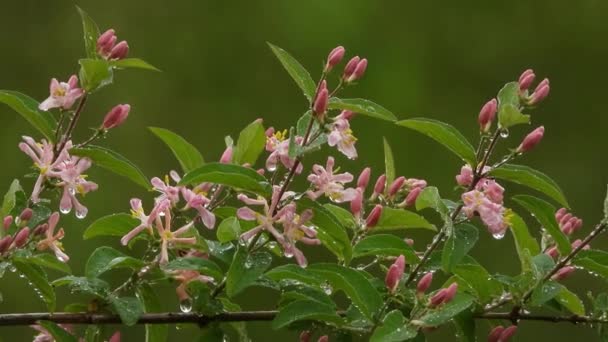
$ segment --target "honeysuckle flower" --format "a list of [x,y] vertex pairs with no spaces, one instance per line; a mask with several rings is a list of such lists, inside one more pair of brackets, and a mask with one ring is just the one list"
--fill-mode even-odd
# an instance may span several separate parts
[[310,342],[310,337],[311,339],[312,334],[310,331],[306,330],[304,332],[303,330],[299,336],[299,341],[302,342]]
[[499,342],[499,339],[502,333],[505,329],[504,327],[499,325],[499,326],[494,327],[489,333],[487,341],[490,342]]
[[372,196],[371,195],[371,200],[375,200],[378,196],[384,192],[386,185],[386,174],[381,174],[383,175],[379,176],[375,183]]
[[115,45],[117,40],[117,36],[115,34],[115,29],[109,29],[100,35],[96,43],[97,50],[98,54],[105,58],[107,58],[110,54]]
[[427,184],[427,183],[425,180],[413,178],[408,178],[410,179],[406,179],[405,184],[406,187],[410,189],[410,191],[415,188],[419,188],[423,189],[426,188]]
[[129,243],[129,241],[145,229],[148,229],[151,235],[153,233],[152,226],[161,213],[163,213],[167,210],[170,205],[168,201],[163,201],[161,205],[156,205],[149,215],[146,215],[143,208],[142,202],[139,198],[134,198],[130,200],[131,210],[131,215],[135,218],[140,219],[140,224],[134,228],[129,232],[121,238],[121,244],[125,246]]
[[39,110],[47,111],[53,108],[61,108],[67,110],[71,108],[78,98],[79,98],[85,93],[82,89],[78,87],[78,79],[76,75],[72,75],[67,82],[60,82],[55,78],[51,79],[49,91],[51,95],[39,105]]
[[233,148],[232,146],[228,146],[224,151],[219,161],[220,163],[227,164],[231,162],[232,161],[233,153]]
[[518,81],[520,92],[523,92],[529,89],[535,78],[534,70],[530,69],[526,69],[520,76]]
[[454,282],[449,286],[440,290],[432,296],[429,302],[429,307],[436,307],[442,304],[449,303],[455,296],[457,292],[458,288],[458,284]]
[[323,117],[327,110],[329,97],[329,92],[327,88],[326,80],[323,80],[320,85],[313,105],[313,112],[316,116]]
[[494,98],[485,104],[480,111],[478,118],[478,122],[480,126],[480,131],[486,133],[484,132],[488,132],[496,115],[497,108],[498,104],[497,100]]
[[45,238],[39,241],[37,245],[37,249],[41,251],[49,249],[53,251],[59,261],[66,262],[69,260],[69,256],[63,252],[62,245],[60,241],[64,236],[64,231],[62,227],[55,234],[55,230],[59,220],[60,216],[58,212],[55,212],[49,217],[48,222],[48,226],[45,232]]
[[495,181],[493,180],[487,180],[483,179],[478,185],[481,186],[486,197],[491,201],[498,204],[502,204],[504,196],[504,188]]
[[345,80],[346,83],[349,83],[361,78],[364,74],[367,68],[368,61],[365,58],[358,61],[353,71],[352,72]]
[[198,211],[198,217],[200,217],[204,225],[209,229],[213,229],[215,225],[215,215],[209,210],[207,208],[211,201],[205,196],[201,193],[196,193],[193,191],[186,188],[182,188],[181,191],[183,197],[186,202],[186,205],[184,209],[188,209],[192,208]]
[[517,149],[517,153],[524,153],[529,151],[533,149],[542,139],[544,135],[544,126],[540,126],[526,136],[522,142]]
[[[33,342],[54,342],[56,341],[53,335],[46,330],[46,329],[39,325],[31,325],[30,327],[35,330],[39,332],[39,334],[34,337]],[[59,324],[59,328],[60,327],[70,334],[73,335],[73,329],[71,325],[61,324]],[[116,341],[112,341],[110,342],[114,342]]]
[[307,191],[307,195],[313,200],[318,198],[323,195],[327,196],[331,200],[338,203],[347,202],[352,200],[356,197],[357,193],[356,189],[352,188],[344,189],[344,184],[353,181],[353,176],[349,173],[334,174],[334,161],[333,157],[328,157],[326,167],[316,164],[313,167],[313,174],[310,174],[307,178],[309,182],[311,182],[315,189],[314,191]]
[[308,266],[307,260],[301,250],[296,247],[296,243],[299,241],[308,245],[318,245],[322,242],[316,238],[317,232],[312,228],[306,225],[309,222],[313,215],[312,210],[305,210],[299,215],[296,214],[296,206],[293,202],[283,207],[284,213],[277,222],[282,223],[284,242],[281,243],[286,257],[294,256],[299,266],[304,267]]
[[363,207],[363,189],[361,188],[357,188],[357,193],[355,197],[350,203],[351,212],[356,219],[358,220],[360,219]]
[[326,73],[330,71],[341,61],[344,56],[345,52],[345,48],[343,46],[339,46],[335,48],[328,54],[327,61],[324,70]]
[[365,224],[366,229],[370,229],[376,226],[381,216],[383,209],[382,205],[378,204],[371,210],[371,211],[369,215],[367,216]]
[[506,209],[500,204],[491,201],[482,191],[477,190],[473,190],[463,194],[462,199],[464,203],[463,211],[467,217],[472,218],[476,212],[479,214],[482,221],[486,226],[491,234],[495,237],[500,238],[504,235],[508,226],[506,215]]
[[362,190],[360,191],[364,191],[369,183],[371,176],[371,168],[367,167],[363,169],[358,178],[357,183],[357,188]]
[[208,276],[202,275],[197,271],[191,270],[180,270],[175,272],[172,276],[175,280],[179,281],[180,283],[176,288],[176,293],[180,301],[185,301],[191,299],[187,291],[187,288],[190,283],[197,281],[203,283],[213,283],[214,279]]
[[127,57],[129,51],[129,47],[127,42],[125,41],[121,41],[113,47],[107,59],[112,60],[118,60],[123,59]]
[[182,179],[179,176],[175,171],[171,171],[167,177],[166,175],[164,181],[157,177],[152,178],[151,181],[154,190],[161,193],[161,195],[156,197],[155,201],[157,204],[164,201],[168,201],[172,206],[176,205],[179,201],[180,186],[170,186],[170,178],[177,183]]
[[104,130],[108,130],[120,126],[126,120],[129,114],[131,108],[129,104],[119,104],[111,109],[106,115],[103,120],[101,128]]
[[28,227],[23,227],[17,234],[16,233],[13,241],[12,246],[16,248],[20,248],[24,246],[29,238],[30,230]]
[[390,266],[385,278],[385,284],[390,293],[394,294],[404,273],[406,261],[404,256],[400,255],[392,265]]
[[518,328],[515,324],[504,329],[501,333],[496,341],[497,342],[508,342],[511,338],[517,331]]
[[417,292],[419,295],[423,294],[427,291],[431,284],[433,279],[433,274],[432,272],[428,272],[418,281],[417,286]]
[[164,217],[157,216],[155,220],[155,226],[160,237],[161,243],[161,248],[159,258],[159,264],[166,264],[169,259],[168,250],[178,244],[189,244],[191,245],[196,243],[196,237],[180,237],[187,233],[193,225],[195,221],[192,221],[174,231],[171,230],[172,220],[171,210],[167,208],[164,212]]
[[406,180],[406,178],[402,176],[401,176],[397,178],[390,184],[388,191],[388,196],[390,197],[394,197],[401,189],[404,185]]
[[549,94],[550,90],[550,87],[549,80],[546,78],[538,84],[534,91],[530,96],[529,101],[528,103],[531,105],[535,105],[539,103],[545,99]]
[[357,158],[357,152],[355,145],[357,139],[351,132],[349,120],[353,113],[349,111],[343,111],[342,113],[335,117],[331,127],[331,131],[328,136],[328,145],[332,147],[336,145],[338,150],[350,159],[354,159]]
[[401,207],[407,207],[411,206],[415,204],[417,199],[421,192],[422,192],[423,188],[419,187],[416,187],[411,190],[410,191],[404,200],[401,204],[398,205]]
[[35,203],[39,202],[40,198],[39,197],[44,181],[49,177],[54,177],[53,170],[57,169],[62,163],[70,158],[68,151],[72,146],[72,142],[68,141],[55,159],[54,145],[43,139],[38,144],[33,138],[26,136],[22,136],[24,142],[19,143],[19,148],[33,160],[35,167],[39,169],[39,175],[36,181],[30,199]]
[[[285,130],[281,132],[274,132],[274,128],[269,128],[266,133],[267,137],[265,149],[270,153],[266,161],[266,168],[271,172],[276,170],[279,162],[286,168],[291,169],[295,164],[295,158],[289,158],[289,140],[287,136],[287,131]],[[302,145],[303,141],[303,137],[297,136],[294,138],[296,145]],[[295,171],[298,174],[302,172],[303,168],[302,162],[299,164]]]
[[561,230],[567,235],[570,235],[575,232],[579,230],[583,225],[583,221],[579,218],[575,216],[570,213],[568,213],[566,208],[561,208],[556,212],[555,217]]
[[328,335],[324,335],[320,337],[317,341],[318,342],[329,342],[329,338]]
[[86,175],[82,174],[92,166],[90,158],[70,157],[58,165],[57,169],[51,172],[52,175],[60,179],[60,181],[57,186],[63,187],[63,194],[60,203],[60,211],[65,214],[70,212],[74,207],[77,218],[83,218],[88,214],[88,209],[83,205],[79,201],[76,197],[77,194],[84,195],[91,191],[97,190],[98,186],[96,183],[86,180]]

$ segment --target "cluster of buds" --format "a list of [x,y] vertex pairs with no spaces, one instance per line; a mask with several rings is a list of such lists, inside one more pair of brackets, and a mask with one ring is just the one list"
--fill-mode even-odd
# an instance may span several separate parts
[[383,173],[376,181],[370,200],[375,200],[381,196],[386,200],[397,204],[397,206],[402,208],[414,205],[418,196],[427,185],[427,181],[414,178],[406,178],[402,176],[398,177],[388,186],[386,177]]
[[[363,76],[366,70],[368,62],[365,58],[361,59],[358,55],[350,59],[347,63],[343,71],[342,82],[347,84],[359,79]],[[331,51],[328,56],[324,69],[325,74],[329,73],[335,66],[341,62],[344,57],[346,51],[343,46],[338,46]]]
[[526,69],[521,75],[519,79],[519,87],[520,95],[523,100],[525,104],[532,106],[536,105],[542,101],[548,96],[550,91],[550,87],[549,80],[546,78],[542,80],[531,94],[529,94],[529,89],[536,77],[532,69]]
[[[302,332],[299,336],[299,341],[302,342],[310,342],[312,337],[312,333],[310,331],[306,330],[307,331],[302,331]],[[316,341],[319,342],[327,342],[330,340],[329,339],[328,335],[323,335]]]
[[497,326],[490,331],[492,332],[489,333],[487,341],[490,342],[508,342],[511,338],[516,332],[517,330],[517,325],[513,325],[506,328],[502,326]]
[[455,296],[457,292],[458,288],[458,284],[454,282],[447,287],[440,290],[435,293],[429,300],[429,307],[434,308],[439,306],[450,302]]
[[[371,173],[371,169],[368,167],[363,170],[359,176],[357,181],[357,185],[355,197],[350,203],[350,207],[351,211],[358,222],[361,222],[364,215],[364,196],[365,190],[370,181]],[[377,203],[372,209],[364,221],[364,226],[366,229],[370,229],[377,225],[380,219],[383,210],[383,206]]]
[[43,139],[41,143],[37,143],[32,137],[23,136],[24,142],[19,144],[19,148],[33,160],[35,167],[39,169],[39,176],[36,182],[31,196],[31,200],[36,203],[40,200],[39,196],[42,191],[46,181],[51,180],[56,181],[52,184],[57,187],[63,188],[63,194],[60,203],[60,211],[65,214],[69,213],[74,206],[76,210],[76,217],[83,218],[87,215],[88,209],[80,203],[76,196],[77,194],[84,195],[89,192],[97,190],[97,184],[86,180],[86,175],[83,173],[92,166],[90,159],[77,157],[69,155],[69,150],[73,147],[70,140],[64,146],[62,150],[56,153],[54,149],[54,145]]
[[110,60],[118,60],[123,59],[127,57],[129,51],[129,47],[127,42],[123,40],[117,44],[117,37],[114,29],[109,29],[99,36],[97,42],[97,53],[105,59]]
[[20,248],[26,245],[30,236],[30,229],[27,225],[33,214],[32,208],[25,208],[15,221],[12,216],[6,216],[3,220],[3,227],[5,232],[8,233],[14,220],[18,230],[12,237],[10,234],[5,235],[0,241],[0,255],[5,254],[12,250]]
[[49,97],[39,104],[39,110],[47,111],[54,108],[59,108],[63,110],[69,110],[74,104],[84,93],[83,89],[79,88],[78,79],[76,75],[72,75],[67,82],[60,82],[55,78],[51,79],[49,93],[50,93]]
[[401,280],[403,276],[406,264],[405,256],[400,255],[392,265],[390,266],[385,279],[385,284],[388,290],[391,294],[395,293]]
[[560,208],[555,214],[555,218],[559,226],[563,233],[567,235],[571,235],[577,231],[582,227],[583,223],[582,219],[581,219],[567,212],[569,211],[565,208]]

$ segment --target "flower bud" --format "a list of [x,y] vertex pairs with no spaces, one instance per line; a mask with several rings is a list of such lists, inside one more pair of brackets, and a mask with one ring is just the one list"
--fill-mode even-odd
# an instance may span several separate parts
[[232,161],[233,153],[233,148],[232,146],[228,146],[223,153],[221,157],[219,162],[224,164],[228,164]]
[[361,189],[363,192],[369,183],[371,175],[371,168],[367,167],[361,172],[361,173],[358,178],[357,183],[357,188]]
[[557,212],[556,210],[555,217],[557,222],[560,222],[562,217],[567,214],[567,209],[565,208],[560,208]]
[[520,91],[523,92],[527,90],[533,82],[535,78],[534,70],[530,69],[526,69],[520,76],[518,82]]
[[352,119],[355,115],[356,114],[352,111],[348,110],[344,110],[338,115],[342,118],[346,120],[348,120]]
[[441,289],[430,298],[429,305],[432,309],[433,308],[442,304],[446,295],[446,289]]
[[272,137],[275,131],[274,127],[269,127],[270,128],[266,129],[265,134],[267,137]]
[[360,61],[360,57],[358,56],[354,56],[356,57],[352,57],[346,65],[344,69],[343,75],[343,79],[345,80],[351,76],[354,73],[355,69]]
[[550,89],[549,80],[545,78],[536,88],[534,92],[530,96],[529,104],[531,105],[535,105],[539,103],[547,97],[550,91]]
[[[580,239],[576,239],[572,244],[572,248],[575,249],[579,247],[582,243],[582,240]],[[589,244],[587,244],[581,249],[585,250],[589,250],[591,248]]]
[[446,289],[446,294],[444,298],[443,303],[447,303],[451,301],[455,296],[457,292],[458,288],[458,284],[454,282]]
[[363,195],[362,191],[359,187],[355,196],[355,197],[350,203],[351,212],[357,219],[360,218],[361,213],[363,205]]
[[403,275],[405,267],[405,257],[401,254],[396,260],[390,267],[387,273],[385,280],[385,284],[391,294],[395,292]]
[[415,243],[413,239],[409,238],[405,238],[404,241],[408,246],[413,247],[414,243]]
[[41,225],[40,225],[35,228],[33,234],[36,236],[42,235],[46,233],[46,231],[48,228],[48,224],[46,223]]
[[545,253],[547,255],[553,259],[556,260],[559,254],[557,247],[554,246],[546,250]]
[[3,226],[4,230],[8,230],[10,227],[13,221],[13,217],[9,215],[9,216],[4,217],[3,222]]
[[328,56],[327,61],[325,68],[325,72],[329,72],[330,71],[341,61],[344,56],[345,52],[345,48],[342,46],[338,46],[331,51]]
[[575,267],[571,266],[565,266],[558,270],[551,278],[553,280],[558,281],[562,280],[566,278],[572,273],[576,270]]
[[366,220],[366,226],[368,229],[372,228],[377,225],[378,222],[382,213],[383,209],[382,205],[377,204],[372,210],[368,216]]
[[22,247],[27,241],[29,236],[30,230],[28,227],[24,227],[16,234],[14,239],[13,241],[13,245],[14,245],[18,248]]
[[25,208],[21,213],[19,217],[20,222],[26,222],[30,220],[32,218],[33,214],[33,210],[30,208]]
[[500,335],[498,342],[508,342],[511,338],[516,332],[517,331],[517,327],[515,324],[504,329]]
[[480,111],[478,118],[479,125],[482,132],[488,132],[496,115],[497,107],[497,99],[492,99],[485,104]]
[[311,334],[311,332],[307,330],[306,331],[302,331],[300,335],[299,336],[299,341],[302,342],[310,342]]
[[328,342],[329,340],[329,339],[328,335],[323,335],[325,336],[321,336],[318,340],[317,342]]
[[525,137],[523,141],[517,149],[518,154],[519,153],[524,153],[529,151],[535,147],[542,139],[544,134],[544,126],[540,126]]
[[488,336],[487,342],[499,342],[500,340],[501,335],[505,329],[503,326],[496,326],[496,327],[492,329]]
[[123,59],[127,57],[129,51],[129,47],[127,42],[125,41],[121,41],[113,47],[108,57],[108,59],[115,60],[119,60]]
[[105,56],[109,55],[114,46],[117,39],[115,35],[115,31],[113,29],[109,29],[100,35],[98,39],[96,44],[97,48],[97,51],[100,55]]
[[109,339],[108,342],[121,342],[121,335],[120,331],[116,331]]
[[361,78],[364,74],[366,70],[368,62],[365,58],[359,61],[356,66],[353,72],[345,81],[349,83]]
[[420,295],[424,294],[427,291],[431,284],[433,279],[433,274],[432,272],[428,272],[420,279],[417,285],[417,293]]
[[8,250],[13,240],[13,239],[9,234],[1,239],[0,240],[0,254],[2,254]]
[[403,186],[405,184],[406,178],[402,176],[399,177],[393,181],[389,188],[388,192],[388,196],[391,197],[395,196],[398,192]]
[[381,176],[379,176],[374,186],[374,188],[372,198],[375,198],[380,194],[384,192],[386,185],[386,177],[383,173]]
[[421,192],[422,192],[423,188],[417,187],[411,190],[407,196],[404,202],[405,207],[408,207],[414,205],[417,199]]
[[119,104],[111,109],[104,118],[101,129],[108,130],[117,127],[124,123],[128,116],[130,111],[130,104]]
[[329,93],[327,88],[322,88],[324,89],[320,89],[313,106],[313,110],[316,115],[322,115],[327,111],[328,101],[328,97]]

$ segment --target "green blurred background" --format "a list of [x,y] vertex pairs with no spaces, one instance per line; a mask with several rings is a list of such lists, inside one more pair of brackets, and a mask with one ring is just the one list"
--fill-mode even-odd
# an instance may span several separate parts
[[[132,56],[141,57],[162,69],[162,73],[127,71],[117,73],[115,85],[99,92],[91,99],[81,123],[80,138],[87,134],[85,127],[97,127],[106,111],[117,103],[130,103],[133,107],[127,124],[111,133],[106,143],[134,161],[148,176],[163,175],[178,165],[169,152],[145,127],[158,125],[178,132],[199,147],[207,160],[217,159],[223,150],[225,135],[236,136],[243,126],[261,116],[267,124],[280,128],[291,126],[307,105],[302,95],[267,48],[266,41],[272,42],[292,53],[316,76],[320,72],[322,60],[333,47],[344,44],[350,57],[355,54],[369,58],[369,70],[359,86],[346,90],[345,96],[370,98],[404,118],[424,115],[451,123],[475,140],[477,133],[476,116],[481,105],[494,96],[503,83],[516,79],[522,70],[532,67],[539,77],[551,77],[551,96],[533,115],[533,126],[544,125],[547,133],[540,147],[521,161],[550,174],[562,187],[577,214],[585,219],[587,230],[600,219],[601,205],[608,179],[605,131],[608,121],[605,115],[608,2],[599,0],[559,1],[361,1],[357,0],[259,1],[117,1],[20,0],[3,2],[0,17],[0,88],[18,90],[41,100],[48,96],[48,83],[51,76],[64,80],[77,70],[76,60],[83,55],[81,27],[74,3],[86,9],[102,29],[114,27],[120,39],[129,40]],[[378,176],[382,163],[382,136],[387,136],[396,154],[398,173],[425,179],[442,189],[444,196],[456,197],[453,178],[459,169],[460,161],[433,141],[413,132],[360,116],[353,122],[360,156],[355,162],[340,159],[344,169],[355,171],[372,164]],[[87,255],[101,243],[117,247],[117,240],[82,240],[81,232],[94,219],[113,212],[127,211],[129,197],[151,197],[124,179],[95,168],[89,177],[100,184],[100,190],[84,199],[91,211],[84,221],[65,217],[66,237],[64,241],[75,273],[81,275]],[[37,134],[18,116],[2,105],[0,133],[0,190],[8,188],[11,179],[22,176],[31,161],[16,148],[22,134]],[[511,236],[497,242],[484,233],[473,253],[490,271],[512,274],[518,271]],[[547,340],[560,341],[597,339],[592,329],[566,324],[524,323],[515,338],[520,341]],[[1,313],[45,310],[43,305],[21,279],[11,274],[0,281]],[[239,296],[244,308],[264,308],[275,303],[274,293],[254,288]],[[271,332],[269,324],[250,324],[253,341],[296,340],[293,332]],[[565,283],[581,290],[604,291],[606,283],[579,272]],[[24,328],[0,328],[2,341],[25,341],[31,339],[32,329]],[[124,341],[142,340],[143,327],[122,328]],[[172,338],[192,339],[197,333],[194,327],[170,330]],[[531,126],[514,130],[504,147],[514,147]],[[449,328],[428,335],[432,341],[449,340],[455,336]],[[172,288],[165,289],[167,310],[177,310]],[[419,249],[430,239],[427,233],[413,233]],[[58,291],[60,309],[71,297],[65,290]],[[508,194],[523,192],[523,188],[509,186]],[[604,237],[595,246],[608,247]],[[487,326],[481,323],[480,336],[487,332]],[[327,253],[311,250],[322,259]]]

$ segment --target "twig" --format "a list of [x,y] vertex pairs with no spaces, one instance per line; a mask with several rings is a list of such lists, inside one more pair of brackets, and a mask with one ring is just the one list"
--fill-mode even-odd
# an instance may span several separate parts
[[608,323],[608,319],[597,318],[593,317],[573,315],[569,316],[557,316],[545,315],[522,313],[513,314],[513,312],[489,312],[487,313],[475,314],[474,319],[492,319],[516,321],[522,320],[541,321],[557,323],[560,322],[567,322],[575,324],[578,323]]

